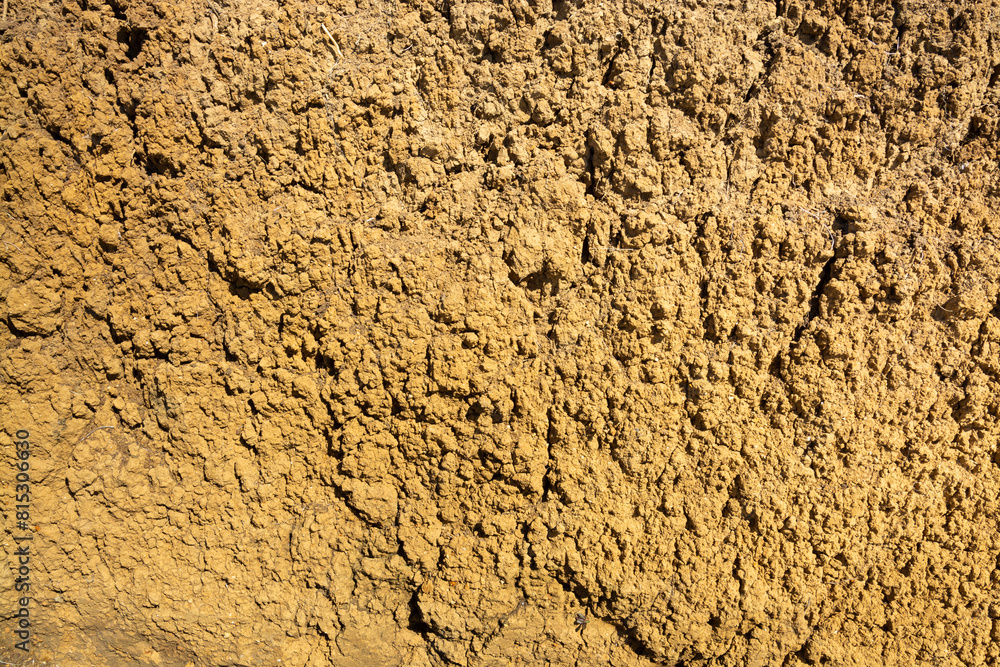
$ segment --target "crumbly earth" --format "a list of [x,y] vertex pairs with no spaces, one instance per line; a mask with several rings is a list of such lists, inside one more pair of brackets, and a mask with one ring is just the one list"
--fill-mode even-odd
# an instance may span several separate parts
[[[0,570],[0,657],[6,664],[207,666],[438,665],[994,665],[1000,663],[1000,450],[1000,180],[1000,3],[951,0],[605,0],[334,0],[330,3],[208,0],[9,0],[0,26],[0,422],[4,565]],[[15,540],[30,534],[30,651],[16,649]],[[17,431],[30,432],[30,521],[14,522]]]

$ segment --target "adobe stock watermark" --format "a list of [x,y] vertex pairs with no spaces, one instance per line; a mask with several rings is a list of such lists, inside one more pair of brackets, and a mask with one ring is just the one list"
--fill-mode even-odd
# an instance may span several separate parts
[[13,537],[16,544],[14,565],[16,574],[14,589],[19,594],[15,619],[14,633],[18,641],[14,644],[17,649],[27,652],[31,643],[30,596],[30,545],[33,538],[30,528],[31,515],[30,511],[31,481],[29,472],[31,451],[30,440],[30,432],[24,429],[18,429],[15,434],[15,456],[14,465],[16,473],[15,478],[15,529]]

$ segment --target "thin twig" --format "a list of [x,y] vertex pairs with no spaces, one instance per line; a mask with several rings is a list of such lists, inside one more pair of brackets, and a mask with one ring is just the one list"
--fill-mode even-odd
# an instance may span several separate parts
[[334,52],[337,57],[338,62],[343,59],[342,53],[336,40],[328,30],[324,24],[320,24],[324,32],[330,40],[333,46]]
[[97,431],[103,429],[114,429],[114,426],[101,426],[97,427],[88,433],[78,440],[77,444],[79,444],[88,437]]

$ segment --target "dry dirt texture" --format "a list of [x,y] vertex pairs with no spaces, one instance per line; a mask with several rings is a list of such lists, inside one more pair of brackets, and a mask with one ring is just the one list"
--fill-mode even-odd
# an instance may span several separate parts
[[[212,666],[433,665],[1000,665],[998,381],[1000,377],[1000,127],[1000,6],[997,2],[840,0],[567,2],[558,0],[334,0],[331,4],[165,0],[10,0],[0,30],[0,428],[4,563],[0,571],[0,659],[8,664]],[[15,537],[31,533],[31,652],[15,649]],[[14,524],[14,441],[19,428],[31,432],[31,526]]]

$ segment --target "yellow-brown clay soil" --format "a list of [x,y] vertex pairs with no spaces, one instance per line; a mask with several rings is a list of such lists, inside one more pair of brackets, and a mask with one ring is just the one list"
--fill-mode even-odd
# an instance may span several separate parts
[[[554,0],[335,0],[328,4],[260,1],[9,0],[0,29],[0,491],[5,530],[0,575],[0,661],[13,665],[300,666],[408,665],[981,666],[1000,662],[1000,451],[1000,181],[1000,6],[996,1],[838,0]],[[18,451],[29,451],[29,508],[15,510]],[[30,543],[29,592],[18,592],[18,548]],[[18,612],[27,595],[31,645],[18,649]]]

